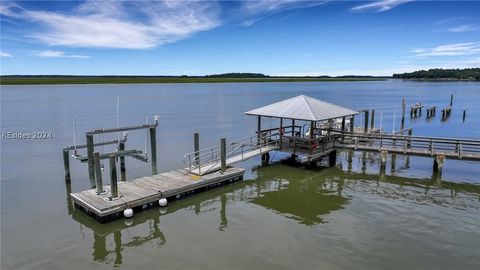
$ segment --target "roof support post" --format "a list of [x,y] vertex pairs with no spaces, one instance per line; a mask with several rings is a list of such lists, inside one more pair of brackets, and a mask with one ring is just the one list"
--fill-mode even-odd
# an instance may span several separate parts
[[261,141],[261,116],[259,116],[261,115],[257,116],[257,144],[260,145]]
[[296,120],[292,119],[292,127],[291,136],[295,136],[295,121]]
[[280,118],[280,124],[279,133],[279,137],[280,143],[279,141],[280,150],[282,147],[282,137],[284,133],[283,124],[283,118]]
[[312,121],[310,123],[310,132],[309,136],[311,140],[314,138],[314,133],[315,123],[316,122]]
[[354,124],[355,116],[353,115],[351,116],[350,125],[350,131],[353,135],[354,131]]

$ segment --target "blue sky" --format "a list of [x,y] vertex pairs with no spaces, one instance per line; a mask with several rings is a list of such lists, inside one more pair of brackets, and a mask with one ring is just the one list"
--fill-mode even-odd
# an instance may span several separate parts
[[2,1],[0,5],[1,25],[0,67],[2,75],[13,74],[129,75],[201,75],[231,72],[256,72],[274,75],[383,75],[432,68],[455,68],[480,67],[480,1],[416,1],[408,0],[356,1],[308,1],[286,0],[232,1],[58,1]]

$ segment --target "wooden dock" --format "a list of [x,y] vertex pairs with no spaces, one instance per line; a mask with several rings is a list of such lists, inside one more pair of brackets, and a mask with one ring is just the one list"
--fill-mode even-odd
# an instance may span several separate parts
[[70,194],[76,208],[81,210],[94,217],[101,222],[106,222],[123,217],[123,211],[129,207],[135,212],[158,206],[158,200],[165,197],[169,202],[209,188],[236,181],[242,180],[245,169],[232,167],[233,168],[227,168],[225,172],[218,171],[202,176],[194,175],[183,169],[158,174],[118,183],[118,197],[112,199],[110,185],[104,187],[105,192],[100,194],[96,194],[96,189],[92,189]]

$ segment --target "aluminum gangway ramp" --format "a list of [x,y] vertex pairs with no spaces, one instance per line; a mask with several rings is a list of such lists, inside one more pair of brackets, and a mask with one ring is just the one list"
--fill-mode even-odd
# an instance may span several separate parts
[[[278,149],[278,140],[272,140],[270,136],[258,135],[226,143],[225,145],[226,167],[242,161],[261,155],[265,154]],[[183,158],[184,163],[188,166],[186,169],[192,174],[199,175],[203,175],[217,171],[221,169],[221,145],[208,148],[186,154]]]

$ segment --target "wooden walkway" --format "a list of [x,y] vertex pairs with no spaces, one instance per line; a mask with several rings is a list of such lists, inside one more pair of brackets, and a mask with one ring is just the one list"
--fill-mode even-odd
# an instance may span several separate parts
[[[238,152],[237,154],[226,159],[226,165],[229,166],[242,161],[247,160],[256,156],[262,155],[278,149],[278,147],[274,145],[267,145],[256,149],[245,152]],[[199,175],[203,175],[220,170],[221,168],[221,161],[214,162],[216,163],[211,163],[203,164],[199,167],[190,171],[192,174]],[[185,168],[188,172],[190,168]]]
[[456,159],[463,160],[480,161],[480,141],[471,139],[444,138],[417,136],[396,135],[382,134],[344,134],[339,136],[334,147],[340,149],[347,149],[363,151],[372,151],[376,152],[385,151],[392,153],[414,156],[422,156],[426,157],[443,156],[448,159]]
[[219,185],[223,183],[242,180],[245,169],[239,168],[229,168],[223,173],[217,172],[202,176],[194,175],[183,169],[177,170],[131,180],[127,182],[119,182],[118,187],[119,197],[111,199],[110,186],[104,186],[105,192],[98,196],[95,189],[87,190],[70,194],[76,208],[81,209],[87,213],[95,217],[101,222],[106,222],[123,216],[123,211],[127,208],[131,208],[136,212],[145,209],[157,206],[159,198],[166,198],[171,201],[195,192]]

